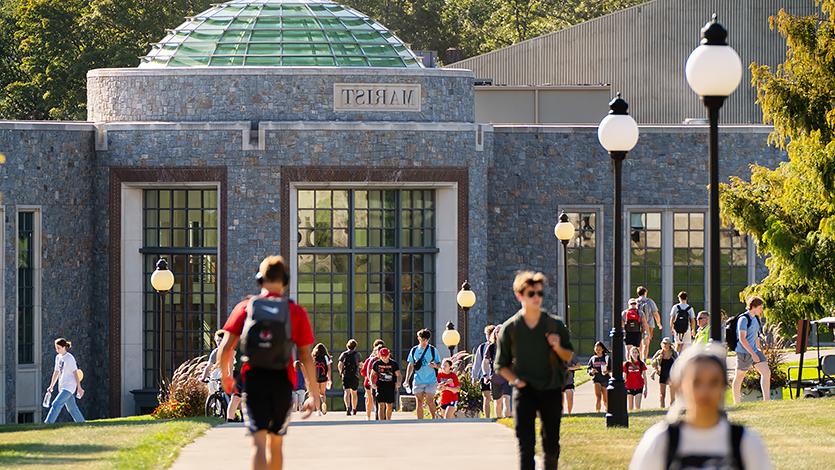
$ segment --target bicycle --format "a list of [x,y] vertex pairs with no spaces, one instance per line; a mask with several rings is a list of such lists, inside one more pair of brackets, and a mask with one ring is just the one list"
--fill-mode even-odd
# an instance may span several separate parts
[[209,394],[206,400],[205,407],[205,415],[207,416],[220,418],[225,420],[228,406],[228,399],[222,389],[220,377],[214,377],[207,380],[209,390]]

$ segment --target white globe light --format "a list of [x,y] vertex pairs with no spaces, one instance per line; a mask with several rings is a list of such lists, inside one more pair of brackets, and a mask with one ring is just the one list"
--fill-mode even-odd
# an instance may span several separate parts
[[174,276],[172,272],[168,269],[160,270],[158,269],[153,272],[151,276],[151,282],[152,286],[156,291],[161,292],[167,292],[171,290],[174,285]]
[[608,114],[600,123],[598,129],[598,138],[601,145],[609,152],[624,151],[626,152],[632,150],[637,143],[639,135],[639,131],[638,126],[634,119],[628,114]]
[[575,232],[575,228],[571,222],[559,222],[554,229],[554,233],[557,239],[564,241],[568,241],[573,237]]
[[457,297],[457,302],[460,307],[466,309],[472,308],[476,301],[476,297],[475,293],[471,290],[465,290],[463,289],[458,292]]
[[685,68],[687,81],[692,90],[700,96],[729,96],[738,86],[742,77],[742,66],[740,58],[734,49],[727,45],[709,45],[703,44],[694,49],[687,60]]
[[454,347],[458,345],[460,341],[460,336],[459,332],[453,329],[446,329],[442,335],[442,340],[444,344],[448,347]]

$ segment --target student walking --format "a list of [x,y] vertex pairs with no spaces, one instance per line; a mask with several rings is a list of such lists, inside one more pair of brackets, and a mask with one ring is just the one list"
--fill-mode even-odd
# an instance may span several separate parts
[[647,328],[644,335],[642,359],[649,357],[649,351],[656,326],[659,328],[662,326],[660,312],[654,300],[648,297],[648,292],[647,288],[643,286],[639,286],[636,290],[637,295],[638,307],[647,323]]
[[679,303],[672,307],[669,318],[670,325],[670,329],[675,335],[675,349],[679,354],[688,345],[692,344],[696,329],[695,320],[695,315],[693,307],[688,304],[688,293],[682,290],[678,295]]
[[733,391],[734,403],[739,403],[741,399],[741,387],[747,371],[753,367],[759,373],[761,389],[764,401],[768,401],[770,397],[770,383],[771,373],[765,356],[762,351],[760,340],[760,334],[762,330],[762,318],[764,307],[764,301],[759,297],[754,296],[748,299],[746,311],[736,316],[736,344],[734,349],[737,354],[737,370],[733,382]]
[[450,419],[454,418],[458,403],[460,388],[460,382],[457,375],[452,370],[452,360],[446,357],[442,362],[442,369],[437,375],[438,386],[441,393],[440,402],[441,413],[444,419]]
[[435,418],[436,408],[434,398],[437,386],[437,371],[440,366],[440,357],[436,348],[430,344],[431,332],[427,329],[421,329],[417,334],[419,344],[411,349],[407,358],[407,367],[406,378],[412,382],[410,386],[416,398],[417,405],[416,410],[417,419],[423,419],[423,406],[426,405],[429,409],[430,420]]
[[379,357],[371,367],[370,382],[377,406],[378,420],[391,420],[393,409],[396,399],[396,390],[400,387],[401,377],[400,368],[398,362],[390,359],[390,352],[387,348],[383,347],[379,349]]
[[477,346],[473,351],[473,359],[471,371],[471,375],[472,383],[479,385],[482,395],[482,408],[485,418],[489,419],[491,416],[491,410],[492,396],[489,377],[485,373],[484,361],[486,349],[491,345],[490,339],[495,327],[494,325],[487,325],[484,330],[485,337],[485,341]]
[[358,402],[359,370],[361,362],[360,356],[357,350],[357,341],[351,338],[346,345],[346,350],[340,356],[338,360],[338,370],[342,380],[343,390],[343,398],[348,416],[356,415]]
[[516,388],[513,393],[515,430],[519,445],[520,470],[535,470],[535,422],[538,413],[540,418],[545,470],[557,470],[560,450],[560,424],[562,413],[561,393],[565,378],[566,364],[574,354],[568,330],[561,320],[551,316],[541,310],[544,294],[545,275],[527,271],[516,274],[512,288],[522,308],[502,325],[495,364],[497,372]]
[[625,386],[627,394],[628,410],[641,409],[642,398],[647,398],[646,364],[640,358],[640,352],[638,346],[631,346],[629,350],[628,360],[623,363],[623,371],[625,378]]
[[304,369],[302,364],[300,361],[296,360],[293,365],[296,372],[296,383],[293,391],[292,400],[292,410],[298,412],[304,411],[304,405],[306,398],[307,389],[303,371]]
[[69,351],[73,344],[64,338],[59,338],[54,341],[56,354],[53,374],[47,392],[51,394],[57,381],[59,394],[53,400],[44,422],[54,424],[64,406],[70,414],[74,422],[81,423],[85,422],[83,415],[77,405],[76,397],[81,398],[85,392],[81,386],[82,375],[74,357]]
[[621,317],[624,334],[624,342],[627,352],[630,346],[642,347],[643,337],[644,333],[648,330],[648,326],[646,317],[638,307],[638,300],[633,298],[629,300],[629,308],[623,311]]
[[327,414],[326,392],[331,389],[332,383],[332,361],[327,349],[323,343],[318,343],[313,349],[313,354],[316,373],[316,379],[318,392],[320,396],[321,407],[319,411],[320,416]]
[[496,418],[506,418],[511,416],[511,397],[513,388],[507,380],[502,375],[497,373],[494,366],[497,353],[497,348],[498,338],[501,331],[501,325],[497,325],[493,331],[491,342],[486,351],[483,366],[486,370],[485,374],[489,377],[491,392],[491,396],[495,404]]
[[697,315],[696,320],[697,328],[694,343],[707,344],[711,341],[710,315],[708,311],[700,311]]
[[[221,342],[225,333],[223,330],[218,330],[215,334],[214,338],[216,346],[211,352],[207,360],[207,365],[204,369],[201,375],[201,381],[205,382],[209,381],[210,376],[216,380],[221,376],[218,366],[218,353]],[[228,403],[226,413],[226,422],[238,421],[237,413],[240,408],[241,401],[242,385],[240,381],[238,370],[233,370],[233,376],[236,382],[235,388],[232,394],[228,397]],[[233,369],[237,361],[233,357]]]
[[607,389],[610,378],[611,359],[607,348],[601,341],[597,341],[594,346],[594,354],[589,360],[587,366],[589,375],[591,376],[594,385],[595,399],[595,408],[596,412],[601,412],[601,400],[604,407],[605,412],[608,408],[608,400]]
[[[262,289],[260,295],[242,301],[236,305],[223,328],[226,333],[220,346],[220,367],[224,392],[230,394],[236,382],[230,373],[235,348],[240,337],[243,362],[241,373],[244,385],[245,423],[252,437],[254,446],[252,469],[263,469],[280,470],[283,464],[282,446],[289,422],[291,398],[297,377],[293,362],[293,347],[295,346],[298,359],[303,365],[306,377],[313,379],[316,373],[311,348],[315,338],[306,310],[284,296],[289,281],[289,271],[283,257],[271,255],[262,261],[258,269]],[[309,397],[304,406],[306,418],[320,406],[319,392],[309,380],[307,384]]]
[[727,374],[724,349],[713,343],[707,346],[697,343],[683,352],[671,371],[671,382],[678,394],[676,405],[670,408],[666,419],[647,430],[634,452],[629,470],[703,469],[746,469],[769,470],[773,468],[768,456],[767,450],[760,436],[750,428],[730,423],[723,409],[727,385]]
[[378,353],[381,348],[385,347],[385,342],[379,338],[374,341],[372,351],[363,363],[360,372],[363,378],[363,382],[365,397],[365,407],[367,420],[370,420],[373,412],[376,420],[376,407],[370,381],[371,367],[374,363],[379,358]]
[[674,390],[669,380],[672,367],[679,354],[672,348],[672,342],[669,337],[663,337],[661,344],[661,348],[652,357],[651,363],[659,379],[660,407],[664,409],[668,387],[670,390],[670,406],[675,401]]
[[575,378],[575,372],[583,368],[579,363],[576,356],[566,362],[566,369],[567,369],[565,385],[563,387],[563,412],[567,415],[571,415],[573,408],[575,384],[574,382]]

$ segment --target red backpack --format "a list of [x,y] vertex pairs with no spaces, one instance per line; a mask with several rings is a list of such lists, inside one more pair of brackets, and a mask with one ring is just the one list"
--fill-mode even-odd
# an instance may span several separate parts
[[626,312],[625,318],[625,322],[624,331],[631,333],[642,332],[641,316],[637,308],[631,308]]

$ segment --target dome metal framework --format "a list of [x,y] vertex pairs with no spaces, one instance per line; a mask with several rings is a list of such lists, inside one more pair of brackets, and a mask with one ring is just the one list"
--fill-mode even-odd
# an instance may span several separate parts
[[221,66],[310,66],[423,68],[422,64],[408,47],[394,34],[382,25],[360,12],[327,0],[235,0],[216,5],[195,16],[186,18],[186,22],[172,30],[141,59],[140,68]]

